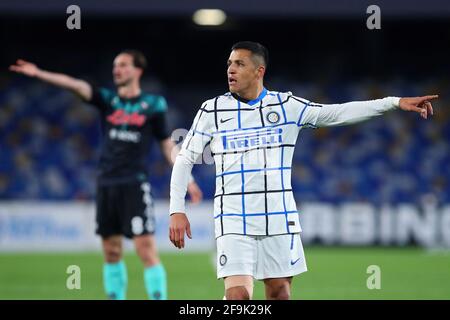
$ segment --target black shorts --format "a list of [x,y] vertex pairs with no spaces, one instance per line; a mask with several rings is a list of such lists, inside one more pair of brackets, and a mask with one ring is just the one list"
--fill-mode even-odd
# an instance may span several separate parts
[[155,231],[155,220],[153,199],[151,193],[151,185],[147,182],[137,182],[135,183],[126,183],[108,186],[98,186],[97,190],[96,207],[97,205],[96,216],[97,228],[95,232],[104,238],[114,235],[123,235],[130,239],[136,236],[147,234],[153,234]]

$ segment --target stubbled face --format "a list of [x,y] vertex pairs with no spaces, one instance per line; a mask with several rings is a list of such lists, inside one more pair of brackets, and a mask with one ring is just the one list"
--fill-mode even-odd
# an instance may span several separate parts
[[122,53],[117,56],[114,60],[113,65],[113,77],[115,85],[119,87],[128,85],[136,79],[138,79],[142,73],[142,71],[140,68],[136,68],[133,63],[133,58],[130,54]]
[[228,67],[227,71],[229,90],[230,92],[242,95],[242,93],[249,91],[256,86],[262,77],[264,73],[264,67],[256,65],[252,57],[252,52],[248,50],[244,49],[237,49],[232,51],[230,55],[227,63]]

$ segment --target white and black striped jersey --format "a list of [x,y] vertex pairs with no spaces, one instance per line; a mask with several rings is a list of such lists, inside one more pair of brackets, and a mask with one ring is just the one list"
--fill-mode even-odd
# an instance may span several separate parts
[[188,178],[193,165],[208,143],[215,160],[216,170],[216,190],[214,200],[215,237],[227,234],[271,235],[301,232],[299,217],[291,186],[292,160],[297,137],[301,129],[354,123],[379,115],[398,106],[399,98],[391,97],[377,100],[326,105],[314,103],[286,92],[277,92],[264,89],[257,99],[249,101],[241,99],[235,94],[227,93],[209,100],[202,105],[196,116],[175,163],[172,175],[171,186],[170,213],[185,212],[185,197]]

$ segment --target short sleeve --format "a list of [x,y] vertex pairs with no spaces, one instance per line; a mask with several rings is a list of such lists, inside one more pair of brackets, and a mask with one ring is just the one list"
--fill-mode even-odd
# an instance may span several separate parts
[[99,109],[99,110],[104,111],[108,109],[111,103],[111,101],[114,95],[114,93],[110,90],[106,88],[103,88],[91,85],[92,87],[92,96],[90,100],[86,101],[87,103],[91,104]]
[[154,112],[159,112],[159,113],[163,112],[167,112],[168,108],[168,105],[166,99],[162,96],[158,96],[154,104]]
[[151,128],[153,136],[159,141],[165,140],[165,139],[169,138],[170,134],[169,133],[167,117],[167,112],[163,111],[160,111],[155,113],[150,116]]

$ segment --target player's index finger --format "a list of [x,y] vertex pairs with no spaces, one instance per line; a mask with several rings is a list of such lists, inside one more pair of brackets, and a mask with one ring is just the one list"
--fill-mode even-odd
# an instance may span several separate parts
[[423,99],[424,100],[431,100],[436,99],[440,96],[438,95],[426,95],[428,96],[424,96]]

